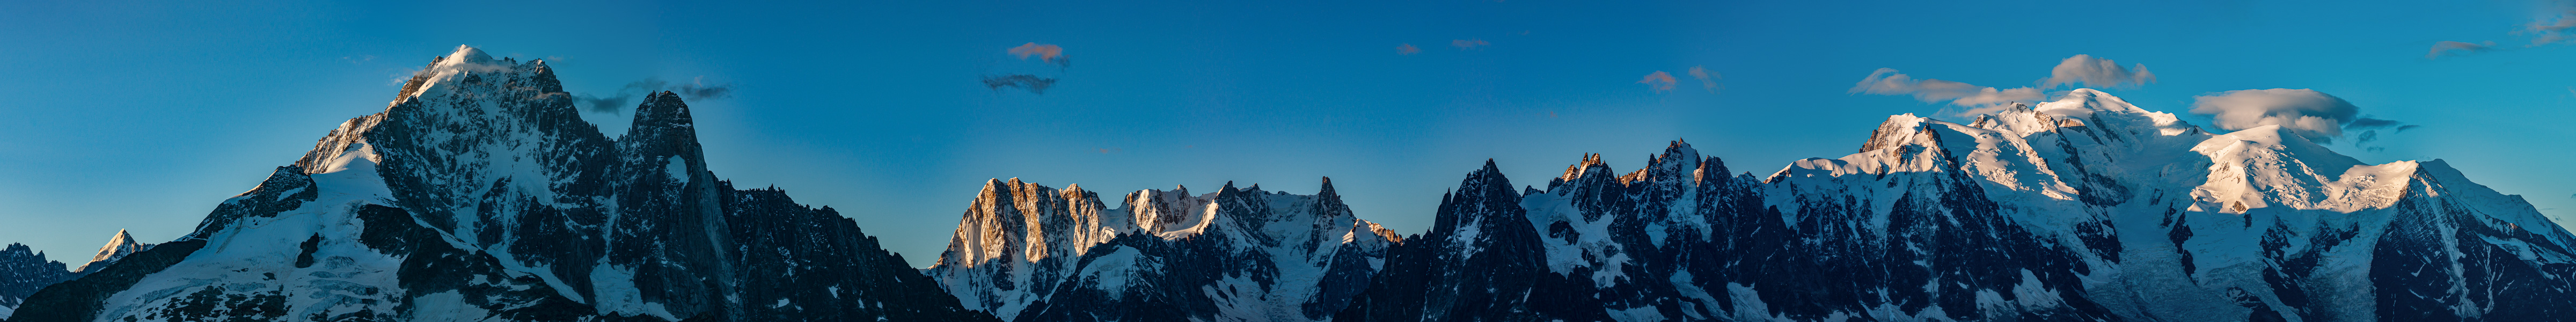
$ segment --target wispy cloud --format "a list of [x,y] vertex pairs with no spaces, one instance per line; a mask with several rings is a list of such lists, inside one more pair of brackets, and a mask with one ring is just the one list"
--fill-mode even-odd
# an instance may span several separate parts
[[2355,140],[2352,144],[2374,152],[2384,150],[2384,147],[2369,144],[2379,138],[2382,130],[2387,130],[2389,134],[2401,133],[2421,126],[2393,120],[2375,118],[2369,115],[2365,115],[2344,125],[2343,130],[2347,132],[2359,132],[2354,135]]
[[734,90],[732,84],[705,84],[705,76],[694,77],[691,83],[673,87],[669,90],[688,98],[693,99],[715,99],[728,98]]
[[623,94],[613,94],[606,96],[595,96],[584,94],[575,96],[577,106],[582,106],[587,110],[594,112],[607,113],[620,113],[630,100],[630,97]]
[[[388,76],[390,78],[389,85],[398,86],[406,85],[409,81],[417,77],[421,76],[422,69],[414,68],[400,68],[392,71]],[[2571,88],[2571,93],[2576,93],[2576,88]]]
[[[2546,2],[2536,18],[2508,34],[2529,37],[2529,44],[2520,47],[2526,48],[2543,46],[2576,40],[2576,1],[2566,0],[2551,0]],[[2486,41],[2475,43],[2456,41],[2441,41],[2436,43],[2428,50],[2427,60],[2446,56],[2464,55],[2508,49],[2499,46],[2493,41]]]
[[1961,82],[1933,79],[1916,79],[1891,68],[1880,68],[1850,89],[1849,93],[1881,95],[1909,95],[1923,102],[1944,102],[1971,109],[1959,115],[1973,115],[1993,112],[2013,102],[2031,102],[2045,98],[2039,89],[2028,87],[2005,89],[1975,85]]
[[2447,55],[2465,55],[2488,51],[2493,49],[2494,42],[2488,41],[2481,44],[2455,41],[2440,41],[2433,45],[2426,55],[2425,59],[2433,59]]
[[1401,44],[1396,48],[1398,55],[1410,55],[1418,53],[1422,51],[1417,47],[1416,47],[1407,43]]
[[1710,93],[1716,93],[1721,86],[1716,80],[1722,78],[1722,76],[1702,66],[1694,66],[1688,72],[1689,75],[1701,82],[1703,88]]
[[1665,92],[1676,88],[1677,79],[1665,71],[1656,71],[1645,76],[1636,83],[1645,84],[1650,88],[1658,92]]
[[2048,97],[2041,89],[2073,84],[2111,88],[2132,88],[2156,81],[2156,77],[2141,64],[2130,68],[2121,67],[2111,60],[2083,54],[2078,54],[2062,60],[2051,71],[2051,76],[2037,81],[2038,87],[1998,88],[1938,79],[1917,79],[1891,68],[1879,68],[1848,91],[1855,94],[1892,95],[1910,95],[1923,102],[1943,102],[1967,108],[1956,116],[1968,116],[1998,112],[2008,108],[2018,102],[2036,102]]
[[634,107],[627,104],[635,97],[650,94],[656,92],[669,91],[691,100],[704,100],[729,98],[734,89],[732,84],[706,84],[704,75],[692,79],[691,83],[674,85],[657,77],[650,77],[629,83],[608,94],[602,95],[579,94],[574,96],[577,105],[594,112],[609,113],[617,113]]
[[1063,54],[1063,48],[1057,45],[1049,44],[1041,44],[1030,42],[1007,50],[1007,52],[1024,60],[1034,56],[1045,62],[1063,67],[1069,67],[1069,58]]
[[2132,88],[2156,81],[2156,77],[2141,64],[2135,65],[2134,69],[2122,67],[2110,59],[2097,58],[2086,54],[2079,54],[2063,60],[2051,70],[2051,76],[2041,82],[2040,88],[2056,88],[2062,85],[2079,84],[2087,86],[2121,88]]
[[1463,50],[1475,49],[1480,47],[1489,46],[1489,42],[1479,39],[1463,39],[1459,40],[1452,40],[1451,45],[1460,49]]
[[2371,129],[2394,128],[2404,126],[2403,122],[2391,120],[2374,118],[2370,116],[2365,115],[2350,122],[2344,125],[2344,129],[2349,130],[2362,130]]
[[2557,11],[2556,15],[2531,22],[2523,29],[2516,33],[2534,35],[2530,45],[2533,47],[2566,41],[2571,39],[2570,30],[2576,28],[2576,4],[2572,4],[2566,1],[2557,1],[2552,4]]
[[1044,78],[1029,74],[1010,74],[1008,75],[989,75],[982,78],[981,82],[990,89],[998,91],[1006,87],[1022,88],[1033,94],[1043,95],[1043,92],[1057,82],[1057,78]]

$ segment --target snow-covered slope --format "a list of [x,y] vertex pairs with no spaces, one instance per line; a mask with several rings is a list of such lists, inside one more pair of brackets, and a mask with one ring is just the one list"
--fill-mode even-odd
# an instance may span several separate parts
[[333,130],[296,164],[281,167],[255,189],[223,202],[188,236],[126,255],[115,264],[35,294],[11,321],[398,320],[406,321],[719,320],[749,321],[970,320],[990,318],[958,307],[946,294],[831,209],[800,206],[775,189],[738,190],[705,170],[688,108],[674,93],[654,93],[636,108],[634,127],[613,140],[582,120],[545,62],[494,59],[471,47],[461,47],[416,74],[384,112],[353,119]]
[[2455,320],[2530,321],[2566,319],[2572,308],[2570,235],[2520,199],[2475,184],[2440,160],[2365,164],[2273,126],[2218,135],[2094,90],[2078,89],[2053,102],[2018,107],[1962,125],[1906,115],[1891,117],[1871,134],[1858,153],[1834,159],[1804,159],[1766,176],[1732,174],[1722,162],[1678,141],[1634,172],[1616,173],[1598,156],[1588,156],[1546,187],[1515,192],[1491,167],[1471,175],[1444,205],[1434,230],[1389,250],[1390,259],[1367,293],[1338,315],[1337,321],[1497,320],[1912,320],[2401,321]]
[[1383,249],[1395,239],[1392,233],[1351,214],[1326,178],[1316,195],[1299,195],[1226,185],[1216,192],[1192,195],[1186,189],[1134,191],[1113,205],[1076,185],[1059,190],[1015,179],[989,181],[967,211],[940,263],[926,271],[969,308],[1020,321],[1312,321],[1327,318],[1361,289],[1380,264]]

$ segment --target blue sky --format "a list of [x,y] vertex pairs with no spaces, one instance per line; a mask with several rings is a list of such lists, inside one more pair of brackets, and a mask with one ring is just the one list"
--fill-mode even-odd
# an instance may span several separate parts
[[[2151,110],[2185,113],[2197,96],[2243,89],[2310,89],[2340,97],[2373,117],[2423,126],[2371,142],[2374,152],[2340,139],[2333,148],[2370,162],[2445,158],[2480,183],[2525,197],[2564,223],[2576,214],[2576,153],[2563,142],[2576,138],[2576,52],[2561,42],[2528,46],[2567,3],[2520,1],[2399,2],[2183,1],[1916,3],[1502,1],[1144,2],[1110,3],[956,1],[919,3],[319,2],[187,3],[0,1],[0,242],[22,242],[60,256],[85,256],[121,228],[152,242],[184,235],[220,200],[252,187],[275,166],[289,164],[336,123],[381,110],[408,72],[464,43],[501,56],[550,59],[574,94],[607,95],[644,78],[730,88],[728,97],[693,100],[712,171],[743,186],[779,186],[806,204],[834,206],[916,265],[933,260],[984,179],[1017,177],[1058,187],[1073,183],[1106,192],[1187,185],[1202,193],[1227,182],[1307,194],[1327,175],[1359,215],[1411,234],[1426,227],[1441,193],[1490,157],[1520,184],[1538,186],[1586,153],[1602,153],[1619,170],[1633,169],[1672,139],[1683,138],[1740,171],[1767,173],[1797,158],[1848,155],[1887,114],[1953,115],[1960,107],[1902,96],[1854,94],[1850,89],[1876,69],[2002,88],[2035,86],[2062,60],[2079,53],[2150,68],[2157,82],[2107,91]],[[984,87],[979,76],[1028,72],[1060,80],[1042,94]],[[1071,64],[1061,68],[1004,52],[1026,43],[1058,44]],[[2493,42],[2495,50],[2427,58],[2438,41]],[[1660,92],[1638,81],[1657,70],[1678,77],[1676,89]],[[1685,72],[1696,65],[1717,73],[1722,89],[1705,90]],[[592,121],[620,129],[625,114],[586,113]]]

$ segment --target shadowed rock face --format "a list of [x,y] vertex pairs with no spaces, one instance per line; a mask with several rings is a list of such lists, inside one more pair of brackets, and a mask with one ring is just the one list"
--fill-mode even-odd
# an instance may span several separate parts
[[1327,178],[1316,195],[1299,195],[1226,185],[1213,193],[1191,195],[1186,189],[1135,191],[1114,205],[1102,202],[1096,193],[1072,185],[1062,190],[1016,180],[991,180],[966,212],[953,240],[937,265],[925,271],[971,309],[983,310],[1014,321],[1311,321],[1327,318],[1366,286],[1393,234],[1352,215]]
[[553,321],[574,319],[765,321],[977,320],[991,317],[959,308],[944,292],[835,211],[801,206],[776,189],[738,190],[707,172],[687,106],[675,93],[653,93],[636,108],[634,128],[614,139],[582,120],[545,62],[490,58],[476,49],[462,47],[416,76],[385,112],[352,119],[322,139],[313,151],[251,191],[226,201],[188,237],[127,256],[126,262],[37,294],[28,305],[47,314],[21,314],[10,321],[86,321],[98,319],[495,320]]
[[25,245],[13,243],[4,248],[0,248],[0,319],[8,316],[7,312],[16,307],[27,297],[43,287],[54,284],[71,277],[71,273],[65,270],[65,264],[60,262],[47,259],[45,254],[34,251]]

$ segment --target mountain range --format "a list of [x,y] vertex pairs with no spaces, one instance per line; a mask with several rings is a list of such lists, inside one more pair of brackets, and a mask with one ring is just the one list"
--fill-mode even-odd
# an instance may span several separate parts
[[[1089,240],[1016,233],[1090,218],[1153,217],[1134,201],[1157,191],[1131,193],[1124,208],[1085,206],[1071,212],[1022,211],[1019,225],[990,225],[986,208],[972,208],[933,277],[970,302],[997,294],[983,279],[1055,276],[1054,287],[975,307],[1018,321],[1161,320],[1126,313],[1130,306],[1085,306],[1076,314],[1010,315],[1071,294],[1130,294],[1129,299],[1189,308],[1170,320],[1231,321],[2065,321],[2534,321],[2567,319],[2576,299],[2569,291],[2571,236],[2525,201],[2473,183],[2442,160],[2363,164],[2276,125],[2219,134],[2097,91],[2079,88],[2052,102],[2017,106],[1961,124],[1908,115],[1888,117],[1851,156],[1803,159],[1765,175],[1738,171],[1678,140],[1633,171],[1617,171],[1601,155],[1587,155],[1540,187],[1514,185],[1490,160],[1443,197],[1433,228],[1410,237],[1385,236],[1377,257],[1322,275],[1373,275],[1360,293],[1288,290],[1307,299],[1298,308],[1344,304],[1328,316],[1277,314],[1291,308],[1283,303],[1263,311],[1197,303],[1239,304],[1239,284],[1167,277],[1158,284],[1112,283],[1106,275],[1049,272],[1102,270],[1086,267],[1034,269],[989,263],[1008,256],[961,256],[999,236],[1020,238],[1028,254],[1056,254],[1134,235],[1105,230]],[[1085,255],[1091,266],[1172,272],[1223,271],[1228,278],[1286,280],[1289,274],[1202,264],[1128,265],[1114,260],[1191,256],[1204,251]],[[1266,212],[1255,203],[1193,201],[1207,213]],[[1292,229],[1204,238],[1236,243],[1298,232]],[[1171,283],[1195,288],[1197,297],[1169,297]],[[1032,255],[1020,263],[1046,263]]]
[[613,139],[582,119],[546,62],[493,58],[472,47],[460,47],[413,76],[383,112],[351,119],[332,130],[301,158],[281,167],[251,190],[223,202],[189,235],[128,255],[111,265],[33,293],[8,321],[661,321],[676,320],[753,321],[990,320],[987,314],[963,309],[928,279],[832,208],[802,206],[778,189],[740,189],[706,171],[688,106],[673,92],[653,93],[635,108],[633,127]]
[[688,106],[676,93],[652,93],[633,109],[633,127],[612,137],[582,119],[546,62],[496,58],[463,46],[414,75],[382,112],[348,120],[249,191],[222,202],[191,233],[165,243],[143,244],[122,233],[77,270],[16,245],[0,252],[0,313],[11,321],[1815,321],[2548,321],[2576,316],[2574,236],[2519,197],[2491,190],[2440,160],[2367,164],[2275,125],[2220,134],[2089,88],[1956,123],[1907,114],[1887,118],[1848,156],[1799,160],[1766,174],[1740,170],[1679,140],[1625,172],[1599,154],[1585,155],[1543,184],[1516,185],[1489,159],[1443,196],[1428,231],[1404,235],[1354,215],[1327,177],[1312,195],[1233,184],[1195,193],[1184,187],[1113,192],[1111,201],[1081,187],[989,179],[964,212],[945,252],[918,269],[831,207],[807,207],[775,188],[742,189],[708,171]]

